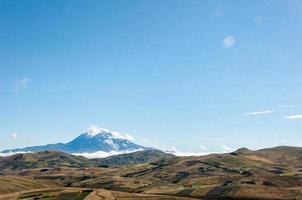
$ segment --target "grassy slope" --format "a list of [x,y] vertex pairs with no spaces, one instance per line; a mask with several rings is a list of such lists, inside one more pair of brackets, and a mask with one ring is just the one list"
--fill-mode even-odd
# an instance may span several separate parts
[[[302,160],[301,158],[302,148],[284,147],[255,151],[251,151],[247,149],[241,149],[230,154],[220,154],[197,157],[172,157],[168,159],[149,160],[145,163],[117,166],[106,168],[98,168],[92,167],[86,168],[73,168],[65,167],[42,172],[38,169],[13,172],[9,173],[17,174],[43,180],[50,180],[55,181],[63,186],[67,186],[90,188],[102,188],[112,190],[128,192],[141,192],[151,194],[157,194],[174,195],[201,198],[221,198],[232,197],[232,199],[247,199],[253,197],[259,199],[284,199],[301,198],[301,193],[302,179],[301,172]],[[125,160],[140,159],[137,155],[126,155]],[[120,157],[113,157],[115,162]],[[78,158],[73,158],[78,162]]]
[[0,170],[4,171],[5,170],[19,170],[26,169],[45,168],[68,167],[85,167],[93,165],[92,161],[86,158],[79,156],[75,156],[68,154],[60,152],[52,151],[44,151],[42,152],[35,153],[29,154],[18,154],[11,156],[2,158],[0,164]]
[[171,154],[167,154],[161,151],[157,150],[149,150],[145,151],[138,151],[133,153],[118,155],[113,156],[105,158],[98,159],[94,159],[94,161],[100,165],[116,166],[127,165],[132,165],[136,164],[145,163],[155,162],[164,159],[171,159],[175,157],[175,156]]
[[218,196],[225,197],[229,196],[238,198],[261,197],[271,199],[277,198],[286,199],[290,199],[294,197],[300,198],[301,192],[296,189],[302,185],[301,169],[302,163],[299,156],[301,148],[283,147],[279,147],[275,149],[256,151],[250,151],[246,149],[242,149],[236,152],[229,154],[221,154],[198,157],[187,157],[170,159],[164,162],[158,161],[153,163],[133,165],[126,167],[120,167],[115,171],[104,176],[88,180],[82,182],[74,183],[77,186],[101,187],[103,188],[124,191],[152,193],[155,194],[165,194],[187,196],[199,198],[205,197]]
[[9,193],[18,192],[26,190],[34,189],[45,188],[46,186],[46,185],[36,181],[33,181],[33,180],[21,177],[13,176],[0,176],[0,194],[4,194]]

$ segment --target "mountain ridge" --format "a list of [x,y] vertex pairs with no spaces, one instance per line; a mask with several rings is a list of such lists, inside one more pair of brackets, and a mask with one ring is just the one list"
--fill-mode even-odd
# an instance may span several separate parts
[[118,166],[136,164],[143,163],[156,162],[162,159],[171,159],[177,157],[171,154],[168,154],[158,150],[144,150],[131,153],[111,156],[104,158],[90,159],[83,156],[74,155],[58,151],[43,151],[31,153],[20,153],[9,156],[4,157],[0,157],[0,170],[21,170],[26,169],[49,168],[69,167],[73,168],[94,167],[99,167]]

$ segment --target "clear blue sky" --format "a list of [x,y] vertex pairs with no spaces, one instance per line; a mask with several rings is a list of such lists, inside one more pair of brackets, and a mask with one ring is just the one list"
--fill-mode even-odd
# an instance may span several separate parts
[[210,151],[220,151],[224,145],[235,149],[239,147],[260,148],[284,144],[291,145],[302,145],[302,115],[302,1],[272,0],[235,1],[149,0],[87,0],[0,0],[0,149],[4,149],[57,142],[67,142],[87,129],[91,124],[117,131],[128,133],[135,137],[138,143],[149,146],[164,147],[175,147],[183,151],[199,151],[205,146]]

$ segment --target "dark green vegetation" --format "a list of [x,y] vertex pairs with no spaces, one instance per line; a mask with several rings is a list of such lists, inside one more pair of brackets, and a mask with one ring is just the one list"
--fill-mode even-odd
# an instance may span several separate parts
[[[23,193],[12,194],[12,196],[3,197],[3,199],[9,198],[8,199],[29,200],[79,200],[84,200],[90,193],[94,191],[94,190],[81,189],[71,188],[72,189],[64,188],[59,188],[55,189],[39,189],[27,191],[21,192]],[[2,199],[1,196],[0,194],[0,199]]]
[[[43,152],[31,154],[17,155],[1,159],[0,169],[4,175],[0,176],[4,179],[16,177],[23,181],[23,185],[32,185],[25,188],[14,186],[1,192],[2,194],[41,187],[51,184],[55,187],[104,189],[112,191],[127,192],[118,194],[122,196],[131,193],[135,200],[138,194],[162,195],[176,199],[174,196],[210,200],[218,199],[245,200],[281,200],[302,199],[302,148],[285,146],[255,151],[240,149],[234,152],[226,154],[215,154],[197,157],[178,157],[155,150],[143,151],[101,159],[88,159],[58,152]],[[8,186],[14,182],[6,182]]]
[[162,160],[171,159],[175,158],[175,156],[171,154],[167,154],[161,151],[157,150],[148,150],[144,151],[139,151],[132,153],[120,155],[113,156],[106,158],[99,159],[95,159],[93,160],[101,166],[112,166],[131,165],[143,163],[147,163],[156,162]]
[[45,200],[82,200],[86,198],[93,190],[75,190],[71,191],[57,190],[41,190],[43,191],[38,191],[25,193],[20,195],[17,197],[19,200],[24,199],[28,200],[31,199],[37,200],[41,199]]
[[75,167],[75,168],[91,166],[92,162],[92,161],[84,157],[79,156],[75,156],[68,154],[60,152],[54,151],[42,151],[44,152],[39,152],[31,154],[17,154],[9,157],[5,157],[0,160],[0,169],[1,171],[6,170],[18,170],[27,169],[44,168],[71,167]]
[[32,153],[24,154],[17,154],[12,156],[6,157],[0,157],[0,172],[8,170],[16,170],[31,169],[40,168],[41,172],[45,172],[51,168],[51,169],[63,167],[74,168],[97,167],[105,167],[114,166],[129,165],[152,162],[158,161],[164,159],[170,159],[176,157],[170,154],[167,154],[157,150],[147,150],[145,151],[140,151],[129,154],[118,155],[106,158],[98,159],[88,159],[84,157],[80,156],[76,156],[61,152],[55,151],[44,151],[31,154]]

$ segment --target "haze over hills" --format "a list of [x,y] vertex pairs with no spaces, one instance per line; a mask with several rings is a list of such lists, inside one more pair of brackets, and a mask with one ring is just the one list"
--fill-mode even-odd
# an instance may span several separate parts
[[95,128],[84,133],[79,136],[73,140],[67,143],[63,143],[51,144],[40,146],[33,146],[22,148],[6,150],[1,153],[6,153],[13,152],[11,153],[22,152],[27,152],[50,151],[60,151],[68,153],[93,153],[101,151],[104,152],[109,152],[113,151],[120,152],[129,152],[133,151],[151,149],[134,143],[129,140],[133,140],[131,136],[126,134],[122,134],[117,132],[113,132],[106,129],[100,129],[95,127]]

